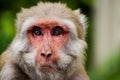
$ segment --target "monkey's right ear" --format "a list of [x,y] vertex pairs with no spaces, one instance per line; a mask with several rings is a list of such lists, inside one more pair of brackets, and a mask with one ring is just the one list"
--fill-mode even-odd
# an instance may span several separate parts
[[86,34],[86,29],[88,28],[87,24],[87,20],[86,16],[82,14],[80,9],[76,9],[78,10],[74,10],[74,13],[79,17],[79,21],[81,24],[83,28],[84,33],[83,31],[84,34],[84,38]]

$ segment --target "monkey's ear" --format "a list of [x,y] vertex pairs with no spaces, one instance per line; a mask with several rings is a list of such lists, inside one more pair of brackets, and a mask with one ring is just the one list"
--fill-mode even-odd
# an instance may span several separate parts
[[84,30],[83,29],[84,33],[84,37],[86,34],[86,30],[88,26],[87,25],[87,20],[86,16],[82,14],[80,9],[76,9],[78,10],[74,10],[74,12],[78,17],[81,24]]

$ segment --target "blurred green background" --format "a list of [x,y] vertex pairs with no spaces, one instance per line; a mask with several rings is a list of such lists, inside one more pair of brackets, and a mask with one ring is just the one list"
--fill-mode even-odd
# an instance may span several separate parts
[[[15,25],[16,13],[18,13],[21,9],[22,7],[26,8],[30,8],[28,7],[35,5],[40,1],[44,1],[57,2],[61,1],[59,2],[67,3],[68,7],[70,7],[72,9],[76,9],[80,8],[83,14],[85,14],[88,19],[88,25],[89,23],[88,31],[86,39],[88,44],[88,49],[86,51],[87,53],[86,68],[88,72],[89,77],[90,75],[91,80],[120,80],[120,61],[120,49],[118,49],[110,53],[114,54],[114,56],[112,56],[106,59],[102,65],[102,67],[98,67],[99,66],[98,64],[96,68],[96,66],[94,62],[96,56],[95,55],[94,48],[95,50],[94,42],[95,38],[94,33],[95,28],[94,23],[94,13],[96,12],[94,7],[95,5],[94,1],[90,0],[16,0],[0,0],[0,53],[1,53],[6,49],[9,44],[13,39],[15,35]],[[104,47],[104,44],[103,45]]]

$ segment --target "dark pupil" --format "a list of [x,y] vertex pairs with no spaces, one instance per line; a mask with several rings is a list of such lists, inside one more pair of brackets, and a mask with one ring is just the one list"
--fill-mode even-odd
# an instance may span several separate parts
[[52,30],[52,35],[57,36],[61,35],[63,32],[63,28],[62,28],[58,26],[56,27]]
[[38,36],[43,34],[42,33],[42,32],[40,27],[34,27],[33,30],[34,35]]

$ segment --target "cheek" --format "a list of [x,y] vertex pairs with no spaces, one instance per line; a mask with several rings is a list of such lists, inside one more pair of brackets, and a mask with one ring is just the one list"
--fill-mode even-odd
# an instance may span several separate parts
[[51,43],[55,45],[55,46],[60,48],[64,46],[67,41],[68,41],[69,35],[64,35],[66,36],[61,36],[57,37],[56,35],[56,37],[52,37],[52,42],[54,43]]
[[41,46],[40,45],[42,42],[42,37],[41,36],[37,37],[28,36],[28,39],[31,44],[33,48],[37,48]]
[[23,54],[23,58],[25,62],[26,63],[30,65],[28,66],[34,66],[35,64],[35,52],[33,50],[31,53],[27,53]]
[[60,60],[58,62],[58,66],[62,68],[66,68],[71,62],[73,58],[67,54],[66,53],[64,50],[60,50]]

